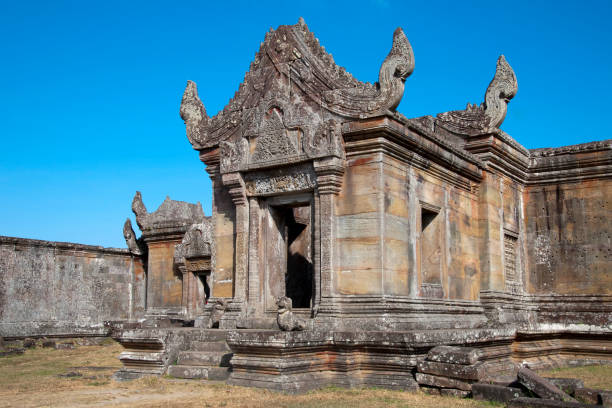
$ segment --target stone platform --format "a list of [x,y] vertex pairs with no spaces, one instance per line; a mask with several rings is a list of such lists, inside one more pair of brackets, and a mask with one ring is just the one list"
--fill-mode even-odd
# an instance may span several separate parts
[[612,332],[517,331],[513,328],[445,330],[420,330],[407,332],[375,331],[353,332],[293,331],[244,329],[232,330],[189,328],[120,329],[113,336],[127,349],[119,356],[125,367],[115,376],[122,379],[136,378],[143,375],[160,375],[165,373],[184,378],[227,380],[228,384],[259,387],[292,393],[298,393],[330,385],[349,387],[371,386],[393,389],[416,390],[418,385],[415,379],[418,364],[433,347],[442,344],[468,346],[479,350],[479,363],[484,366],[482,381],[516,374],[519,363],[539,368],[598,363],[612,364]]

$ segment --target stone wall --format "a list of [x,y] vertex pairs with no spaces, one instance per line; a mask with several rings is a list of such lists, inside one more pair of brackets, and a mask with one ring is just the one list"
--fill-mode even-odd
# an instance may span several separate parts
[[533,293],[579,294],[587,295],[598,294],[612,295],[612,276],[609,271],[611,256],[610,251],[610,231],[612,231],[612,219],[609,214],[612,197],[612,182],[608,180],[587,181],[589,182],[550,185],[531,188],[527,191],[526,197],[527,229],[530,244],[527,253],[530,264],[528,290]]
[[533,184],[525,190],[525,216],[528,247],[526,252],[529,272],[526,286],[529,293],[538,294],[589,295],[612,295],[612,277],[610,273],[612,216],[610,217],[610,203],[612,199],[612,181],[609,176],[612,163],[610,152],[611,141],[604,141],[553,149],[539,149],[532,152]]
[[140,318],[144,312],[145,298],[145,273],[140,259],[130,255],[127,250],[77,244],[34,240],[0,236],[0,333],[0,337],[15,337],[51,335],[107,335],[103,322]]

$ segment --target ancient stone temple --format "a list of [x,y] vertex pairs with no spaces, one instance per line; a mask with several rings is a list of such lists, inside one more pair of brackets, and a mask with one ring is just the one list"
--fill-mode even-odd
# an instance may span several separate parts
[[213,181],[212,216],[206,217],[199,206],[167,199],[155,213],[148,213],[138,193],[132,205],[143,236],[137,240],[129,222],[123,228],[130,252],[146,269],[146,294],[142,314],[112,325],[113,334],[127,349],[120,357],[125,367],[117,376],[128,379],[151,372],[193,378],[226,379],[230,383],[296,392],[331,384],[348,386],[367,385],[414,390],[418,385],[413,372],[429,350],[438,345],[470,346],[480,351],[470,362],[485,365],[487,377],[514,372],[519,361],[536,366],[612,361],[612,281],[610,251],[612,180],[612,140],[558,148],[527,150],[500,128],[518,88],[514,71],[502,55],[491,67],[492,79],[481,103],[431,116],[408,119],[395,110],[405,93],[405,83],[414,69],[413,49],[401,28],[396,30],[375,84],[361,82],[338,66],[302,21],[268,32],[242,83],[228,105],[214,117],[209,117],[193,82],[187,83],[180,109],[189,140]]

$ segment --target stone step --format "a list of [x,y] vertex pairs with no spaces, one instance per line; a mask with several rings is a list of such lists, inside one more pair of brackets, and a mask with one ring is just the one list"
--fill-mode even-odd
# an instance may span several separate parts
[[194,341],[191,343],[190,350],[193,351],[218,352],[231,352],[231,350],[225,341],[214,341],[210,342],[204,341]]
[[168,375],[176,378],[189,379],[204,379],[216,381],[223,381],[229,378],[230,372],[229,368],[225,367],[199,366],[185,365],[175,365],[168,367]]
[[203,341],[210,341],[208,342],[217,341],[225,341],[227,336],[228,330],[211,329],[207,329],[200,332],[200,339]]
[[176,378],[191,379],[208,379],[208,373],[209,367],[202,366],[180,365],[173,365],[168,367],[168,375]]
[[208,376],[208,380],[220,381],[224,381],[228,379],[230,375],[230,368],[228,367],[213,367],[209,368]]
[[181,365],[208,366],[216,366],[227,367],[229,366],[229,362],[233,354],[225,352],[213,352],[191,351],[180,351],[178,358],[178,364]]

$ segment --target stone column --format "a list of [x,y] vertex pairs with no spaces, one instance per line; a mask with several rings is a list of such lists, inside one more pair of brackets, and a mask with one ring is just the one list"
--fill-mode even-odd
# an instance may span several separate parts
[[235,237],[234,287],[233,303],[242,304],[246,302],[248,294],[248,289],[247,285],[248,281],[248,259],[249,237],[249,209],[244,181],[241,174],[237,172],[222,174],[222,182],[228,189],[236,210]]
[[319,259],[320,271],[316,303],[318,304],[324,299],[333,296],[333,276],[334,270],[333,266],[335,242],[335,219],[334,212],[336,195],[340,192],[344,170],[344,164],[343,160],[335,157],[330,157],[323,159],[314,161],[314,169],[317,176],[317,190],[318,200],[315,198],[315,205],[319,204],[315,210],[315,226],[320,231],[318,248],[320,255]]

